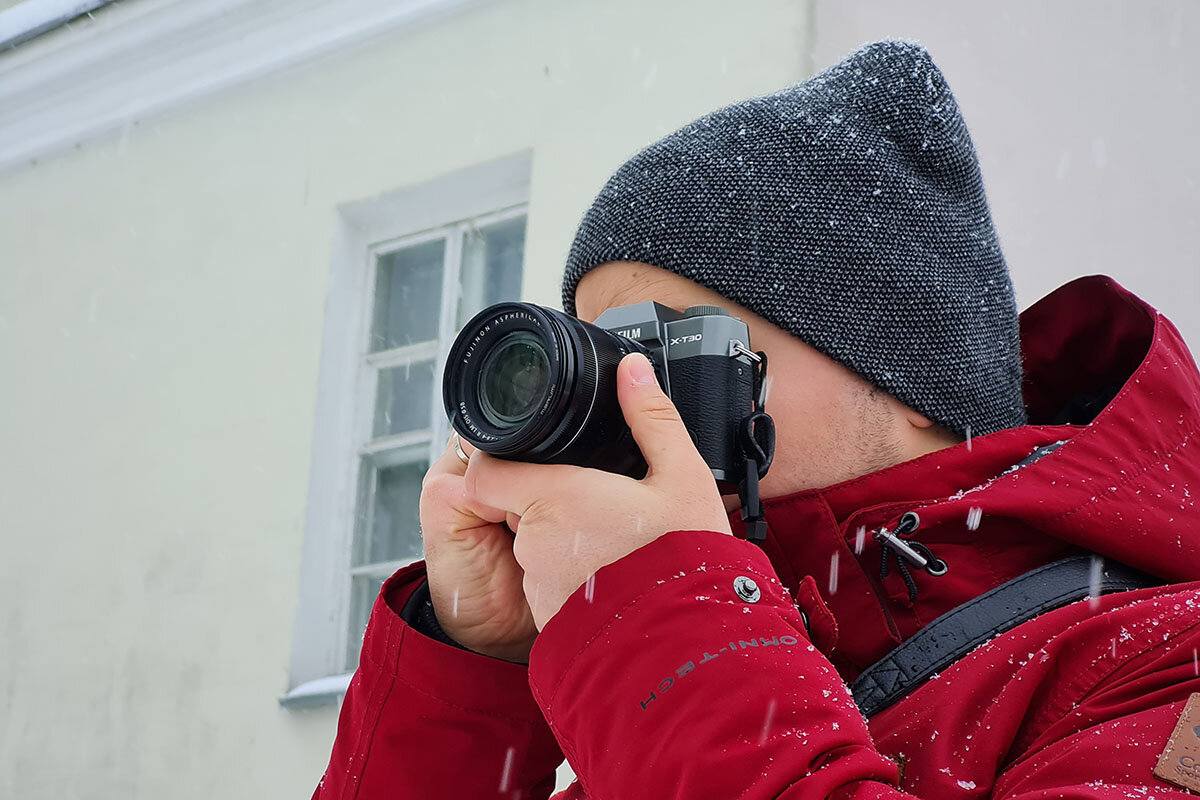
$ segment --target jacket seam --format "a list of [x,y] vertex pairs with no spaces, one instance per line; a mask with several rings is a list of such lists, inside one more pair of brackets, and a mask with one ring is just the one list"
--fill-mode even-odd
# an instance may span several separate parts
[[[772,526],[770,520],[766,519],[768,540],[780,556],[779,563],[786,567],[791,580],[789,584],[782,575],[776,575],[785,586],[798,586],[804,577],[797,573],[792,559],[784,548],[780,538]],[[778,574],[778,569],[775,565],[776,561],[770,558],[768,553],[768,557]]]
[[[580,763],[577,752],[572,741],[564,733],[555,733],[555,737],[565,757],[572,768],[587,800],[600,800],[599,796],[594,794],[587,781],[583,776],[582,771],[576,769],[576,765]],[[550,706],[536,686],[531,683],[531,689],[535,700],[543,711],[547,724],[551,727],[552,733],[555,729]]]
[[[407,624],[401,618],[397,618],[400,622],[401,635],[397,640],[394,654],[390,666],[381,662],[368,653],[363,654],[362,659],[381,672],[399,681],[429,698],[461,711],[488,716],[498,719],[518,722],[536,727],[539,721],[531,719],[463,706],[448,700],[424,688],[401,674],[400,670],[395,668],[400,647],[404,636],[408,630],[414,630],[420,635],[420,631]],[[389,623],[389,639],[385,646],[385,651],[391,651],[390,641],[393,624]]]
[[[509,721],[518,722],[536,727],[539,721],[460,705],[446,699],[422,687],[413,681],[407,678],[397,669],[390,669],[365,653],[363,658],[379,670],[388,674],[392,677],[429,698],[461,711],[474,714],[478,714]],[[408,630],[417,630],[405,622],[399,626],[401,630],[401,635],[397,642],[396,652],[397,656],[404,636]]]
[[533,727],[537,727],[539,721],[482,709],[468,707],[455,703],[429,691],[403,676],[398,674],[396,680],[425,696],[456,710],[470,714],[485,716],[502,721],[519,723]]
[[[904,640],[895,619],[895,613],[891,607],[893,602],[889,591],[882,578],[877,577],[877,572],[867,569],[860,554],[854,552],[849,543],[849,522],[844,531],[828,503],[822,496],[821,512],[835,532],[835,538],[839,540],[839,546],[847,553],[862,575],[875,601],[888,636],[895,645],[901,644]],[[855,662],[855,667],[861,671],[868,666]]]
[[[368,696],[368,700],[358,737],[356,739],[352,757],[357,757],[359,765],[357,771],[352,773],[356,777],[351,781],[347,781],[342,794],[343,800],[355,800],[360,790],[371,750],[371,744],[377,731],[379,715],[390,692],[393,680],[388,680],[387,685],[383,686],[385,678],[393,678],[385,670],[377,668]],[[395,634],[394,626],[389,619],[384,646],[385,652],[390,651],[392,640]],[[374,660],[364,655],[370,661],[374,664]]]
[[[562,669],[550,694],[549,700],[552,704],[563,681],[578,658],[606,631],[613,625],[618,616],[647,596],[665,587],[670,586],[676,581],[682,580],[698,573],[694,570],[683,575],[672,576],[667,581],[648,588],[643,592],[637,595],[613,613],[605,622],[572,656]],[[741,564],[742,565],[720,565],[707,567],[707,571],[726,570],[743,572],[752,574],[768,582],[775,580]],[[805,639],[809,638],[805,630]]]
[[[1166,459],[1186,446],[1190,438],[1200,430],[1200,426],[1193,425],[1182,434],[1182,440],[1166,451],[1156,460],[1149,462],[1141,469],[1134,472],[1121,481],[1115,484],[1116,488],[1121,489],[1140,479],[1152,469],[1164,463]],[[1062,520],[1097,502],[1103,495],[1098,493],[1089,499],[1048,519],[1052,521]],[[1112,494],[1111,490],[1105,494]]]

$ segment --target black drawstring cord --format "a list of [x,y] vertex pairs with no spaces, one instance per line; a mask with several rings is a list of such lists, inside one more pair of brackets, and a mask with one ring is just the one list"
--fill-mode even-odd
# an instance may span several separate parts
[[[742,420],[738,432],[738,442],[742,459],[738,492],[741,505],[741,519],[745,524],[745,536],[747,541],[754,542],[762,546],[766,539],[767,527],[764,508],[759,492],[759,480],[765,477],[773,460],[775,444],[775,431],[773,419],[765,412],[767,355],[763,352],[752,353],[743,347],[741,354],[753,357],[753,412]],[[735,352],[731,341],[731,354]]]
[[901,518],[894,531],[890,532],[884,527],[872,534],[881,547],[880,579],[887,579],[889,572],[889,556],[895,554],[897,567],[908,589],[909,602],[915,602],[918,594],[918,588],[906,561],[936,577],[946,574],[948,568],[946,562],[939,558],[925,545],[914,540],[904,540],[899,537],[916,531],[920,524],[920,517],[914,512],[906,512]]

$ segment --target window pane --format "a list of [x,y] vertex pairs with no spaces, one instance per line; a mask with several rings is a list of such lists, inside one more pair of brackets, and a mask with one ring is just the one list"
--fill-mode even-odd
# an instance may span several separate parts
[[422,479],[428,467],[428,459],[384,467],[376,466],[371,459],[364,459],[362,464],[353,562],[355,566],[392,561],[416,559],[422,555],[422,543],[419,526],[419,502]]
[[363,637],[372,606],[387,576],[364,575],[352,577],[351,588],[349,627],[347,637],[346,668],[351,671],[357,667]]
[[384,350],[437,338],[440,312],[445,239],[439,239],[390,252],[378,258],[374,310],[370,346],[370,352]]
[[432,425],[432,409],[435,380],[435,364],[431,359],[396,367],[381,369],[379,373],[374,415],[373,438],[428,428]]
[[459,328],[472,316],[483,308],[496,302],[519,299],[520,295],[526,218],[521,217],[475,229],[465,235],[463,242],[462,290],[459,299],[457,320]]

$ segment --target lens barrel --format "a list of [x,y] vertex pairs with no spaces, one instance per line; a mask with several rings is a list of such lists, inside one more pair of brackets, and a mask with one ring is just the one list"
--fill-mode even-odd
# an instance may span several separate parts
[[645,474],[646,466],[624,420],[617,397],[615,377],[618,361],[632,351],[648,352],[636,342],[557,311],[528,303],[506,302],[489,307],[467,322],[450,349],[443,379],[443,400],[453,428],[475,447],[498,457],[541,463],[569,463],[639,477]]

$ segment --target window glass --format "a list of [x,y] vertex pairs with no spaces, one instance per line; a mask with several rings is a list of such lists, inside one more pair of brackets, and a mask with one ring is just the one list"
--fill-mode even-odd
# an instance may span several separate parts
[[416,430],[426,429],[431,426],[433,397],[435,378],[435,364],[433,360],[427,360],[379,370],[374,414],[373,433],[374,438]]
[[355,575],[351,580],[350,626],[347,638],[346,663],[348,671],[356,668],[364,634],[375,599],[388,575]]
[[423,551],[419,525],[419,502],[422,479],[428,467],[427,459],[380,467],[373,456],[362,459],[360,474],[359,505],[355,535],[355,566],[420,558]]
[[520,297],[525,230],[525,216],[490,225],[474,228],[464,234],[463,245],[462,291],[459,297],[457,320],[459,328],[486,306],[502,301],[516,300]]
[[439,318],[446,243],[445,238],[401,248],[380,256],[377,261],[374,310],[370,346],[371,353],[438,338]]

